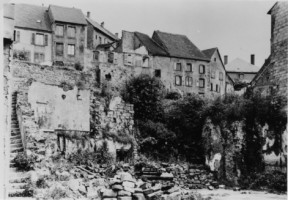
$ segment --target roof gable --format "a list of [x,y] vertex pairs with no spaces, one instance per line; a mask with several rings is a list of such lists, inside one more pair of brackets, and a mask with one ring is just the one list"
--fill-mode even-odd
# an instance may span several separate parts
[[161,56],[166,56],[168,55],[167,52],[166,53],[164,49],[163,49],[154,41],[147,35],[139,32],[135,32],[135,35],[139,40],[142,44],[144,46],[145,46],[149,53],[156,56],[156,55]]
[[225,66],[227,72],[235,72],[252,73],[256,73],[258,72],[260,68],[257,66],[251,64],[247,62],[246,61],[239,58],[236,58],[236,59],[232,61],[226,65]]
[[217,51],[217,48],[209,48],[211,49],[202,50],[202,54],[203,53],[211,60],[212,57],[215,51]]
[[169,56],[174,57],[201,60],[210,61],[189,39],[184,35],[174,34],[157,31],[154,31],[152,38],[153,39],[157,42],[168,52]]
[[103,33],[107,35],[109,37],[115,40],[118,40],[119,38],[108,30],[103,27],[98,23],[95,21],[91,19],[86,17],[87,22],[89,23],[95,28],[99,30]]
[[14,15],[15,23],[15,27],[22,28],[34,29],[38,30],[47,31],[51,32],[52,30],[51,29],[49,17],[47,11],[46,13],[47,7],[31,5],[27,4],[15,4],[15,17]]
[[59,6],[51,5],[49,6],[49,10],[52,16],[53,21],[63,22],[70,23],[74,24],[87,25],[87,23],[85,19],[85,17],[80,9],[74,8],[63,7]]

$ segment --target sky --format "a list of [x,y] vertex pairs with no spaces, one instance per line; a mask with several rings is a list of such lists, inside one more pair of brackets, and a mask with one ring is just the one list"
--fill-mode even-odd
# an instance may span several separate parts
[[121,36],[121,30],[142,32],[151,36],[154,30],[185,35],[201,50],[216,47],[220,50],[221,56],[228,55],[228,63],[236,58],[241,58],[250,63],[250,54],[255,54],[255,65],[261,67],[265,60],[270,55],[270,42],[271,32],[270,17],[267,13],[276,1],[244,0],[241,1],[237,0],[233,1],[213,0],[121,0],[23,0],[4,0],[10,3],[23,3],[48,6],[51,4],[60,6],[80,8],[85,15],[89,10],[91,13],[91,18],[99,23],[105,21],[105,27],[113,33],[117,33]]

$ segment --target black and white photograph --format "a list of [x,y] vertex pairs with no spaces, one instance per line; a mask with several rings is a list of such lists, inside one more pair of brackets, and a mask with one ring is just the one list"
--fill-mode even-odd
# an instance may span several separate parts
[[260,0],[64,0],[3,0],[0,9],[1,50],[0,55],[2,66],[0,72],[0,107],[0,199],[7,200],[215,200],[287,200],[287,127],[288,31],[288,1]]

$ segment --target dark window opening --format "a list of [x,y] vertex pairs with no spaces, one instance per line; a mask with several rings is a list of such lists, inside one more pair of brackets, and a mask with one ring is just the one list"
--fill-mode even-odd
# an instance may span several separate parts
[[99,60],[99,51],[95,51],[94,54],[94,60]]
[[155,77],[159,77],[160,79],[161,75],[161,70],[157,69],[156,71],[155,69]]
[[211,83],[210,86],[210,90],[213,91],[213,83]]
[[66,95],[62,95],[62,96],[63,101],[66,97]]
[[108,61],[109,63],[113,63],[114,57],[114,53],[113,52],[109,52],[108,55]]
[[63,43],[56,43],[56,56],[63,56],[64,48],[64,47]]
[[192,87],[193,83],[192,77],[186,77],[185,82],[186,86],[191,87]]
[[199,81],[199,86],[200,88],[204,88],[205,86],[205,79],[200,78]]
[[106,80],[109,81],[111,80],[111,74],[109,73],[110,74],[106,74],[105,77]]
[[216,92],[218,92],[218,84],[216,84]]
[[205,66],[203,65],[199,65],[199,73],[201,74],[205,74]]

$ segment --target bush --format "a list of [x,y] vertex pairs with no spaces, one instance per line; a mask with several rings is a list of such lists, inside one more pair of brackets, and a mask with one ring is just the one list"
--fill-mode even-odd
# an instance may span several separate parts
[[34,168],[34,164],[36,161],[37,157],[35,155],[27,156],[26,153],[22,152],[20,153],[18,153],[14,159],[15,165],[16,168],[20,170],[23,170],[28,171],[33,169]]
[[152,77],[148,75],[139,75],[141,76],[131,78],[126,84],[125,88],[121,91],[121,95],[124,101],[129,103],[134,104],[134,109],[135,113],[134,116],[136,120],[141,120],[143,121],[152,120],[156,122],[162,120],[163,116],[163,109],[161,100],[163,99],[164,93],[164,87],[162,83],[158,78]]
[[84,67],[85,66],[82,66],[80,62],[76,62],[75,65],[75,69],[79,71],[82,71]]
[[54,189],[50,191],[46,194],[44,199],[49,199],[60,200],[60,199],[68,197],[67,190],[61,189],[63,188],[56,187],[54,188],[52,188]]
[[167,99],[173,100],[177,100],[181,98],[182,97],[181,94],[180,94],[177,92],[168,92],[165,97]]

